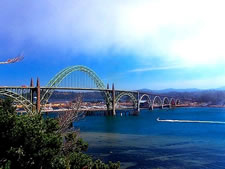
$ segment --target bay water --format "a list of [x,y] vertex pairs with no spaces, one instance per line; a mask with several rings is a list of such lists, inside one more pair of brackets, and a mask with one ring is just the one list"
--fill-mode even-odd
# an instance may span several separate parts
[[121,168],[136,169],[160,168],[195,169],[208,168],[210,169],[225,168],[225,124],[209,123],[189,123],[163,122],[157,121],[157,118],[165,120],[181,120],[204,121],[218,121],[225,122],[225,108],[178,108],[174,109],[160,109],[151,111],[149,110],[141,110],[137,116],[125,116],[123,113],[121,117],[119,111],[117,116],[87,116],[83,119],[74,125],[80,128],[82,138],[89,143],[89,148],[87,153],[106,162],[111,161],[115,162],[120,160]]

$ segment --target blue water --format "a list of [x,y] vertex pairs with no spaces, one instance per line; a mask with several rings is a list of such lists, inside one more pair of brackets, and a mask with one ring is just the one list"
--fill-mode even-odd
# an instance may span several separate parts
[[121,168],[188,168],[225,168],[225,124],[186,123],[179,123],[159,122],[156,120],[159,116],[160,119],[179,120],[215,121],[225,121],[225,108],[176,108],[178,109],[160,110],[156,110],[152,111],[146,110],[141,111],[138,116],[122,116],[118,115],[114,117],[106,116],[88,116],[75,125],[80,127],[81,135],[89,144],[89,148],[88,153],[105,161],[121,161]]

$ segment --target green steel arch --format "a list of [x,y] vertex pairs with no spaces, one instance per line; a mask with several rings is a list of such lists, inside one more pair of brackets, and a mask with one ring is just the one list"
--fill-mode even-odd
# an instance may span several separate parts
[[75,71],[79,71],[87,73],[94,82],[96,84],[97,88],[104,89],[105,89],[104,83],[101,80],[94,71],[89,68],[85,66],[79,65],[75,65],[77,66],[71,66],[66,68],[61,71],[48,82],[47,86],[50,87],[55,87],[59,85],[63,79],[71,73]]
[[[71,66],[64,69],[57,74],[48,82],[47,87],[56,87],[62,82],[64,78],[71,74],[72,72],[79,71],[83,72],[88,74],[88,75],[94,82],[98,89],[105,89],[105,85],[104,84],[94,71],[87,67],[85,66],[77,65],[75,66]],[[42,95],[41,102],[42,104],[47,103],[47,102],[51,96],[54,90],[52,90],[48,89],[50,90],[46,90],[44,94]],[[109,101],[111,97],[109,93],[107,92],[105,92],[107,102],[109,102]]]
[[131,93],[126,92],[122,92],[116,97],[115,102],[116,106],[119,101],[123,96],[127,96],[131,98],[132,102],[134,103],[134,107],[137,107],[137,100],[133,94]]
[[26,111],[26,112],[31,114],[33,113],[32,108],[33,110],[33,104],[28,100],[24,97],[23,96],[11,91],[7,90],[0,90],[0,95],[6,96],[12,98],[14,100],[15,100],[21,104]]

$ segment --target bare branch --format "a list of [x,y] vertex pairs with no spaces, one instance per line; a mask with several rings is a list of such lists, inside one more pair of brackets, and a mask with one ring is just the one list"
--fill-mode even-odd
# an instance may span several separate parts
[[69,109],[67,111],[60,113],[59,118],[59,122],[60,130],[59,128],[58,132],[63,133],[68,131],[72,126],[74,121],[77,121],[81,119],[82,118],[84,118],[85,114],[84,112],[80,111],[80,109],[82,102],[82,97],[80,94],[76,99],[69,104]]

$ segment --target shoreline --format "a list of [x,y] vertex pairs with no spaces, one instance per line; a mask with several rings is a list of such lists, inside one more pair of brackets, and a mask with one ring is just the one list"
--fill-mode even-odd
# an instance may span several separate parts
[[180,108],[178,107],[183,107],[196,108],[225,108],[225,105],[183,105],[179,106],[179,105],[176,107]]

